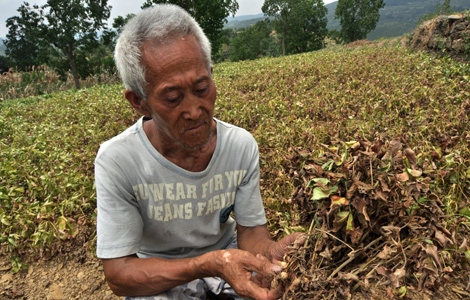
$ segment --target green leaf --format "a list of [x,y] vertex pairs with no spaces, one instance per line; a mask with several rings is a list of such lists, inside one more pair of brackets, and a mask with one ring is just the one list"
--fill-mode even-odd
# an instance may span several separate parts
[[445,156],[446,163],[449,165],[452,165],[454,162],[454,155],[455,154],[451,153]]
[[313,191],[313,195],[311,199],[312,200],[318,200],[322,199],[327,198],[332,194],[336,193],[338,190],[338,186],[334,185],[336,186],[330,187],[332,188],[323,189],[320,187],[316,187]]
[[339,216],[338,223],[342,223],[342,222],[346,221],[346,219],[350,214],[350,212],[348,211],[340,211],[342,212],[338,212],[337,214],[338,218]]
[[400,296],[400,297],[404,297],[407,293],[407,288],[406,286],[402,286],[402,288],[401,286],[399,290]]
[[9,242],[10,246],[13,246],[13,248],[17,248],[17,245],[14,239],[10,237],[8,239],[8,244]]
[[328,179],[324,178],[313,178],[315,179],[311,179],[308,184],[307,187],[313,187],[315,183],[320,182],[324,185],[327,185],[331,182]]
[[15,188],[14,191],[20,193],[24,193],[24,188]]
[[421,204],[425,203],[426,202],[430,200],[426,197],[421,197],[418,199],[418,203]]
[[353,231],[354,230],[353,215],[350,213],[348,217],[347,226],[346,224],[346,229],[349,230]]
[[331,171],[332,168],[334,163],[334,160],[331,160],[326,163],[322,165],[322,169],[325,170]]
[[459,209],[459,214],[464,216],[470,218],[470,208],[466,207],[464,208],[460,210]]

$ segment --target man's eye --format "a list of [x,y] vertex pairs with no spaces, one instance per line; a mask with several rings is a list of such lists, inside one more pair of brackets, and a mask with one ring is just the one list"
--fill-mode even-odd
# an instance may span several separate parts
[[197,89],[196,92],[198,94],[202,94],[206,92],[208,88],[207,87],[202,89]]
[[179,101],[181,98],[181,96],[177,96],[179,97],[172,98],[168,98],[167,101],[167,102],[171,103],[175,103]]

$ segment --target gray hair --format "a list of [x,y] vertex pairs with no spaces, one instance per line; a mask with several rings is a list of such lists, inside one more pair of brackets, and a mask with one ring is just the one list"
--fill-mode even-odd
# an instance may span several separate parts
[[207,61],[209,70],[211,66],[211,44],[199,25],[192,16],[183,9],[178,6],[169,4],[160,4],[143,10],[129,21],[125,26],[117,41],[115,52],[115,59],[116,65],[127,90],[135,91],[145,102],[147,97],[146,85],[147,86],[145,67],[142,64],[142,47],[146,42],[151,41],[158,44],[166,41],[170,39],[175,39],[184,36],[191,35],[196,38]]

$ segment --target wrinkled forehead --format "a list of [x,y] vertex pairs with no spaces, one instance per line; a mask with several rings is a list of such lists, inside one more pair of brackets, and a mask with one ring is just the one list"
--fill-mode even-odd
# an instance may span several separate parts
[[158,81],[165,81],[165,77],[170,77],[177,73],[184,73],[190,70],[200,75],[206,75],[211,76],[211,70],[201,48],[194,37],[190,36],[186,36],[171,40],[166,43],[159,43],[155,44],[154,41],[143,46],[141,62],[145,70],[146,81],[153,84]]
[[207,70],[210,71],[210,64],[208,64],[207,60],[200,44],[194,36],[190,35],[187,35],[170,38],[160,41],[152,40],[144,43],[141,49],[142,54],[141,58],[141,62],[145,69],[147,74],[157,72],[160,66],[166,64],[168,60],[173,60],[177,58],[181,61],[185,60],[194,62],[196,60],[207,66]]

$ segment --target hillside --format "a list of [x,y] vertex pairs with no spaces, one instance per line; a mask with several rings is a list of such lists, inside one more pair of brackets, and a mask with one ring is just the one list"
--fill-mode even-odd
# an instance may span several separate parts
[[[375,30],[368,34],[368,40],[374,40],[383,37],[391,37],[400,36],[406,33],[411,33],[416,27],[420,18],[426,14],[435,10],[437,0],[386,0],[386,6],[380,10],[380,19]],[[328,9],[328,29],[340,29],[339,19],[334,20],[334,14],[337,2],[326,5]],[[451,5],[454,6],[457,11],[461,11],[470,9],[470,1],[466,0],[451,0]],[[441,0],[440,3],[444,2]]]
[[[406,33],[410,33],[415,29],[418,24],[418,20],[427,13],[434,11],[438,0],[386,0],[386,6],[380,10],[381,17],[375,30],[368,35],[368,40],[375,40],[382,37],[391,37],[400,36]],[[258,15],[238,17],[229,19],[224,28],[241,28],[255,24],[258,21],[263,19],[263,14]],[[340,29],[339,19],[334,20],[334,15],[337,2],[325,5],[328,10],[327,16],[328,20],[327,28],[331,30],[334,29]],[[466,0],[451,0],[451,4],[457,11],[461,11],[470,9],[470,1]],[[442,0],[438,1],[442,4]]]
[[[269,227],[275,239],[289,232],[300,231],[311,233],[302,255],[289,256],[289,266],[297,277],[297,270],[314,273],[299,275],[301,285],[290,285],[289,291],[305,295],[288,299],[314,299],[323,295],[323,299],[340,299],[351,292],[353,300],[395,298],[420,299],[461,299],[468,295],[466,288],[469,279],[470,235],[470,149],[469,145],[470,97],[470,71],[467,66],[405,49],[397,39],[358,47],[338,47],[297,55],[215,65],[213,75],[218,91],[215,118],[247,129],[258,142],[260,155],[261,193],[264,199]],[[93,164],[99,145],[125,129],[138,118],[122,96],[122,85],[98,85],[90,89],[72,90],[31,98],[4,101],[0,109],[0,258],[0,299],[114,299],[105,281],[101,264],[94,256],[96,209]]]

